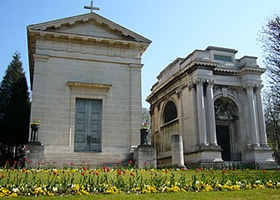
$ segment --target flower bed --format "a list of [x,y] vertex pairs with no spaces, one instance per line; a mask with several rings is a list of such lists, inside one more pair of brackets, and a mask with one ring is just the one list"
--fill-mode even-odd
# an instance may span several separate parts
[[240,190],[264,189],[269,188],[280,189],[280,170],[236,170],[232,169],[228,170],[198,169],[194,170],[178,169],[138,169],[131,167],[130,162],[128,168],[124,168],[121,164],[117,164],[110,168],[106,165],[96,168],[91,168],[89,164],[82,163],[79,167],[73,168],[74,164],[66,165],[60,170],[55,164],[47,166],[40,162],[36,167],[21,170],[15,161],[13,166],[6,166],[0,170],[0,196],[32,196],[45,195],[49,196],[62,195],[76,195],[132,193],[136,194],[157,193],[188,192],[230,191]]

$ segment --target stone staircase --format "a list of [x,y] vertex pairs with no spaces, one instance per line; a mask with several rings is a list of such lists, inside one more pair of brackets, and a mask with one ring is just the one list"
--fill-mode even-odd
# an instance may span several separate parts
[[122,163],[122,165],[127,165],[128,161],[132,158],[128,155],[119,154],[105,153],[72,153],[64,154],[54,153],[52,154],[45,154],[44,159],[44,163],[47,165],[53,165],[54,163],[60,167],[64,165],[64,164],[69,165],[73,162],[76,167],[84,163],[85,165],[89,164],[91,166],[103,166],[101,165],[112,166],[117,164],[115,163]]
[[61,167],[64,165],[69,165],[74,162],[74,166],[79,166],[83,164],[94,166],[100,166],[106,164],[106,166],[112,166],[121,163],[125,166],[128,165],[129,160],[133,160],[133,152],[138,147],[134,146],[128,148],[118,148],[106,149],[106,151],[98,153],[94,152],[73,152],[73,147],[67,146],[53,146],[33,145],[29,145],[30,152],[31,152],[28,156],[29,162],[28,160],[29,165],[38,165],[38,162],[44,162],[46,166],[55,164],[56,166]]

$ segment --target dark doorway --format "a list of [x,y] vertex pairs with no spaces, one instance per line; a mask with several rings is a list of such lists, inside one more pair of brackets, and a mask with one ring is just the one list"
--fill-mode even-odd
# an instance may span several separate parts
[[76,102],[76,106],[75,127],[74,150],[76,152],[101,152],[101,126],[102,118],[101,120],[102,110],[102,100],[77,99]]
[[229,126],[216,126],[217,140],[219,146],[221,146],[222,150],[222,159],[225,161],[230,161],[230,153],[231,155],[230,148],[230,139],[229,130]]

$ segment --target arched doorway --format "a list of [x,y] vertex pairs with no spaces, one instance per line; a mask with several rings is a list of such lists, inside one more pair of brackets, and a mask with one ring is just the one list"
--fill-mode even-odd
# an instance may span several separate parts
[[222,160],[227,161],[240,160],[240,153],[238,153],[238,151],[236,147],[237,135],[237,123],[236,123],[239,118],[238,115],[238,108],[235,103],[235,102],[230,99],[231,98],[223,97],[219,97],[214,103],[215,112],[216,126],[216,130],[217,142],[220,147],[221,145],[222,151]]

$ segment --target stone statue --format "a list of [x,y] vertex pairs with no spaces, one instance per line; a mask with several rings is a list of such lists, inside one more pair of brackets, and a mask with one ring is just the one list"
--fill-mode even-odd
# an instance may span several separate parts
[[214,107],[215,111],[215,115],[217,119],[226,120],[233,120],[238,119],[238,116],[234,115],[233,112],[230,107],[228,103],[220,102],[217,105],[216,103]]

